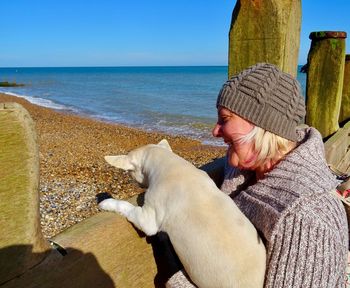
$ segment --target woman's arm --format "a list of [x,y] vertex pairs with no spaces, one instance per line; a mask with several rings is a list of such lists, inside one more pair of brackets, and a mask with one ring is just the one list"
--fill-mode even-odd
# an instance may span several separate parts
[[328,207],[324,206],[320,206],[320,210],[328,209],[327,214],[321,213],[310,213],[310,210],[301,209],[296,213],[291,213],[287,215],[278,223],[269,243],[267,259],[267,268],[265,281],[265,287],[328,287],[345,287],[345,272],[347,257],[347,236],[346,227],[344,227],[344,218],[341,211],[337,211],[336,206]]

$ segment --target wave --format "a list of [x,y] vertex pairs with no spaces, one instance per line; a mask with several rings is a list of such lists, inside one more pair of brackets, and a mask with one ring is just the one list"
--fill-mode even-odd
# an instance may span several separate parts
[[222,140],[212,136],[211,131],[214,126],[215,121],[209,118],[184,115],[180,115],[167,113],[162,114],[162,113],[148,111],[143,113],[141,117],[137,120],[131,117],[128,118],[127,115],[121,115],[117,113],[112,116],[109,116],[104,114],[94,115],[90,115],[90,117],[103,121],[111,123],[115,123],[137,128],[150,132],[157,132],[179,136],[184,136],[199,141],[203,144],[215,146],[227,146]]
[[78,113],[78,110],[75,108],[61,104],[55,102],[51,100],[33,96],[24,95],[11,92],[0,89],[0,92],[7,95],[22,98],[28,101],[33,104],[40,106],[57,110],[63,110],[70,111]]

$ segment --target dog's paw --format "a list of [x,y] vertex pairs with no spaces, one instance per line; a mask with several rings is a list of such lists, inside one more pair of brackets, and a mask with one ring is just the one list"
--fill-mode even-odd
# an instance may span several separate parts
[[118,208],[118,200],[116,200],[111,198],[101,201],[98,205],[98,207],[103,210],[115,212],[119,212],[117,208]]
[[109,211],[116,212],[126,217],[127,217],[129,213],[134,207],[133,205],[126,201],[113,199],[108,199],[104,200],[98,204],[99,208],[103,210]]
[[114,198],[111,196],[112,195],[106,192],[102,192],[104,193],[100,193],[96,194],[96,200],[97,204],[98,204],[107,199]]

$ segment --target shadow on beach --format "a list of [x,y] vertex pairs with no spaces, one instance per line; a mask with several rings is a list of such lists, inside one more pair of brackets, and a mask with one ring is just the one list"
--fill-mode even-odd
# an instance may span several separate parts
[[[115,287],[111,277],[105,273],[94,255],[90,253],[84,253],[76,249],[71,248],[65,249],[66,253],[61,253],[56,250],[51,250],[45,253],[32,253],[32,245],[15,245],[0,249],[0,287],[13,287],[20,288],[41,287],[50,288],[73,287],[77,288],[82,287],[97,287],[110,288]],[[32,267],[31,263],[40,258],[44,259]]]

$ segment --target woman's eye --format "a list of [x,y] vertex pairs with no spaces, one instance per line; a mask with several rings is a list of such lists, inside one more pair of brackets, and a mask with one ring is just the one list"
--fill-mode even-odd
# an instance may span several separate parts
[[216,122],[220,125],[223,125],[225,122],[225,120],[221,118],[222,119],[220,119]]
[[218,122],[216,122],[220,125],[224,124],[225,123],[230,119],[230,116],[226,116],[226,115],[224,116],[219,116],[218,118]]

